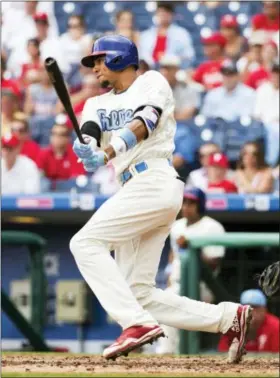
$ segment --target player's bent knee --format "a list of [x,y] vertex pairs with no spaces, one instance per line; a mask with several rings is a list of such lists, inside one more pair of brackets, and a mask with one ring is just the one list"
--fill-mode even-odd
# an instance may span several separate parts
[[69,247],[71,252],[74,256],[78,253],[79,247],[79,239],[78,234],[75,234],[71,239],[69,245]]
[[143,306],[145,306],[149,301],[153,288],[154,287],[146,284],[139,284],[137,285],[132,285],[130,288],[138,302]]

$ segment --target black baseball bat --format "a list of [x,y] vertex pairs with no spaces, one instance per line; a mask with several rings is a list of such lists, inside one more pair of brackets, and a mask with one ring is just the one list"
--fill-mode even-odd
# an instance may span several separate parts
[[59,98],[63,105],[65,110],[71,121],[78,138],[81,143],[86,144],[82,136],[78,122],[74,113],[70,99],[69,93],[67,89],[60,69],[55,59],[51,57],[45,58],[45,68],[48,74],[54,88]]

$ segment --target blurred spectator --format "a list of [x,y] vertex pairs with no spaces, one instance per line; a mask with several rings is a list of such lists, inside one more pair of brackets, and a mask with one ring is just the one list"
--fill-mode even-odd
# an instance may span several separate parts
[[279,71],[279,62],[275,62],[272,68],[270,75],[270,80],[264,83],[257,89],[256,94],[256,99],[254,113],[254,117],[263,122],[265,126],[266,132],[266,159],[267,163],[273,166],[278,162],[279,158],[279,124],[280,126],[279,117],[279,82],[280,78]]
[[55,114],[55,106],[57,102],[57,96],[55,91],[52,85],[48,75],[45,69],[41,67],[40,72],[40,82],[29,86],[26,93],[26,97],[24,105],[24,111],[27,115],[34,116],[41,119],[46,119]]
[[20,154],[20,141],[16,136],[9,133],[1,138],[2,146],[2,152],[1,150],[2,158],[1,165],[2,175],[1,186],[2,194],[34,194],[40,192],[40,176],[39,171],[35,163],[27,157]]
[[31,84],[38,82],[39,82],[40,78],[40,70],[43,66],[43,62],[41,61],[40,52],[40,42],[37,38],[33,38],[28,40],[27,45],[27,51],[29,56],[29,60],[27,63],[23,63],[21,66],[20,72],[20,76],[19,80],[21,85],[25,88]]
[[210,156],[208,162],[207,174],[208,178],[208,183],[207,192],[216,193],[237,193],[237,188],[234,183],[227,178],[229,166],[229,162],[225,154],[219,153],[215,153]]
[[220,31],[222,35],[226,38],[227,42],[225,48],[225,55],[229,58],[235,60],[239,59],[242,55],[247,49],[247,43],[245,39],[241,34],[238,22],[236,17],[230,14],[227,14],[222,17],[220,24]]
[[71,131],[66,124],[55,124],[51,131],[50,145],[47,147],[41,150],[37,162],[40,169],[43,173],[45,177],[51,180],[66,180],[71,178],[76,177],[85,173],[82,163],[78,163],[77,158],[72,149],[71,138]]
[[[241,293],[240,302],[243,305],[249,305],[253,307],[252,320],[249,327],[248,340],[245,347],[248,352],[275,353],[279,353],[279,328],[280,322],[279,318],[274,315],[269,313],[267,309],[267,301],[265,295],[259,289],[249,289]],[[218,347],[219,352],[227,352],[230,346],[226,335],[222,335]]]
[[195,170],[190,173],[187,182],[187,186],[194,187],[196,187],[204,191],[207,189],[208,185],[208,181],[207,170],[209,158],[212,154],[221,152],[220,147],[214,143],[204,143],[199,149],[199,161],[201,165],[201,168]]
[[227,121],[233,121],[242,116],[251,116],[253,112],[255,97],[254,90],[240,82],[240,77],[235,61],[225,60],[222,64],[220,70],[222,77],[223,84],[219,87],[211,90],[206,94],[203,105],[200,113],[207,117],[221,118]]
[[126,37],[133,41],[136,45],[138,45],[139,37],[139,33],[136,29],[135,31],[134,14],[128,9],[123,9],[125,10],[121,10],[116,14],[115,19],[115,29],[114,34],[118,34]]
[[141,75],[150,70],[150,67],[146,61],[142,59],[140,59],[139,64],[139,70],[138,68],[137,74],[138,76]]
[[265,44],[262,48],[261,54],[262,58],[262,63],[260,67],[250,73],[245,81],[245,83],[255,89],[257,88],[265,81],[270,77],[270,72],[275,60],[277,60],[278,51],[277,46],[273,41],[269,41],[269,42]]
[[243,147],[240,154],[240,158],[238,163],[237,168],[235,179],[238,189],[239,193],[270,193],[273,189],[273,180],[272,171],[265,162],[264,156],[264,152],[259,143],[255,142],[247,142]]
[[21,112],[15,112],[13,120],[11,124],[11,131],[19,140],[21,149],[20,150],[20,154],[26,156],[35,162],[37,161],[40,151],[40,147],[35,141],[31,140],[29,129],[28,120],[25,114]]
[[247,79],[249,73],[255,71],[261,67],[262,63],[262,47],[267,41],[267,37],[263,31],[254,31],[248,40],[249,48],[247,53],[245,54],[238,60],[237,65],[238,69],[242,76],[243,80]]
[[264,30],[269,33],[274,32],[279,30],[280,21],[279,10],[279,2],[277,1],[263,1],[263,13],[254,15],[251,20],[252,28],[253,30],[257,30],[261,29]]
[[40,45],[41,57],[44,60],[49,57],[52,57],[56,59],[63,73],[68,73],[70,69],[68,61],[69,58],[67,54],[65,54],[63,48],[62,50],[61,44],[59,38],[55,38],[50,35],[50,28],[48,15],[45,13],[35,13],[34,18],[37,33],[36,37],[40,41]]
[[175,102],[175,119],[178,121],[183,121],[193,117],[198,109],[200,105],[200,94],[197,90],[186,83],[187,82],[178,81],[177,76],[180,66],[180,60],[178,57],[165,55],[159,60],[161,74],[165,77],[172,89]]
[[[171,249],[169,256],[169,263],[165,270],[168,275],[168,286],[167,290],[174,292],[178,294],[180,291],[181,269],[181,258],[182,254],[189,254],[188,245],[190,237],[213,235],[220,235],[225,232],[224,227],[218,222],[212,218],[205,215],[206,201],[205,193],[197,188],[185,189],[181,212],[182,218],[176,221],[172,226],[170,235]],[[209,246],[202,248],[201,258],[211,269],[215,276],[218,274],[220,263],[225,254],[225,247],[217,246]],[[157,354],[178,353],[179,339],[179,330],[170,327],[164,326],[164,330],[167,337],[158,342]],[[210,303],[214,300],[213,295],[204,282],[200,282],[200,294],[201,300]]]
[[222,83],[222,76],[220,72],[221,65],[225,58],[224,50],[227,42],[226,38],[219,32],[215,32],[209,37],[202,38],[202,42],[204,45],[204,54],[207,59],[207,61],[200,64],[197,68],[193,74],[192,78],[197,82],[203,85],[206,90],[212,89],[221,85]]
[[72,69],[80,65],[80,61],[88,49],[91,45],[92,39],[90,35],[86,33],[86,27],[85,22],[83,16],[79,15],[71,15],[68,20],[67,27],[67,32],[63,33],[59,38],[60,44],[60,48],[63,55],[67,61],[68,65],[72,67]]
[[[99,82],[95,74],[88,74],[84,76],[83,75],[82,87],[80,91],[72,95],[71,96],[71,101],[73,108],[75,114],[79,122],[81,115],[82,111],[85,103],[87,99],[93,97],[97,96],[101,94],[101,90]],[[58,102],[56,109],[57,113],[61,113],[65,110],[61,102]]]
[[2,109],[1,116],[1,130],[2,136],[11,130],[11,124],[13,120],[15,112],[19,110],[19,104],[18,99],[14,93],[9,90],[5,89],[4,91],[2,88],[1,93],[1,111]]
[[6,74],[8,77],[6,70],[6,61],[3,54],[1,52],[1,90],[6,89],[10,91],[20,99],[21,93],[19,85],[17,81],[6,77]]
[[156,13],[156,25],[141,33],[139,44],[139,52],[140,58],[144,59],[149,65],[156,63],[158,63],[162,56],[166,54],[178,56],[181,59],[182,69],[190,66],[194,60],[195,54],[193,47],[191,36],[187,30],[173,23],[174,13],[174,7],[172,3],[166,2],[159,2]]

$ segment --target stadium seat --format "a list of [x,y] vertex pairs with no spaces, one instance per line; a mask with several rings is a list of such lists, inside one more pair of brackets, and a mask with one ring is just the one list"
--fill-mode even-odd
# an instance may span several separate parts
[[264,127],[262,123],[251,119],[250,117],[245,117],[233,122],[228,122],[225,128],[225,134],[226,142],[225,151],[230,161],[234,162],[238,160],[240,152],[241,147],[247,142],[251,141],[255,141],[264,142]]
[[222,119],[207,118],[201,115],[197,115],[194,119],[187,121],[188,126],[192,131],[195,136],[197,146],[197,150],[203,143],[211,142],[215,143],[220,146],[221,150],[224,150],[225,146],[225,123]]

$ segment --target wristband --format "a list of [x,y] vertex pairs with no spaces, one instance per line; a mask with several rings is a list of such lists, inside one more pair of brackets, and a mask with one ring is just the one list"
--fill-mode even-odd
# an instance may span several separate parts
[[126,145],[127,150],[131,149],[132,148],[137,145],[137,140],[136,136],[133,131],[131,131],[128,127],[124,127],[126,128],[121,129],[119,133],[118,134],[119,137],[123,139]]
[[113,148],[115,152],[116,157],[117,156],[127,151],[127,146],[124,140],[119,136],[114,136],[110,142],[110,144]]

